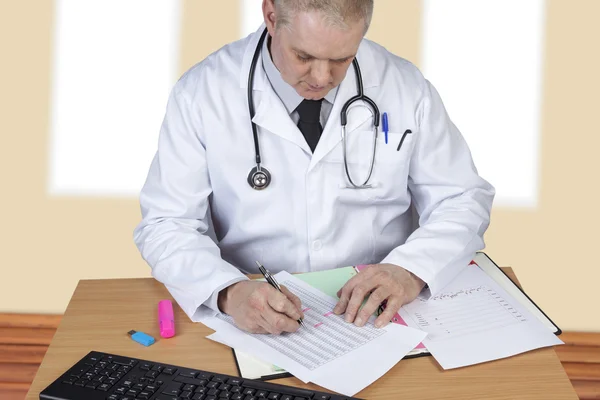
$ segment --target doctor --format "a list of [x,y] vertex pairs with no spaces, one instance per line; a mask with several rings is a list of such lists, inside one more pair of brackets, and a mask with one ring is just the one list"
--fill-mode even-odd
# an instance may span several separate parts
[[[299,328],[297,319],[303,316],[299,299],[286,288],[282,294],[265,283],[250,281],[244,274],[257,273],[256,260],[272,272],[307,272],[361,264],[370,266],[347,283],[338,293],[339,301],[334,311],[360,327],[385,299],[388,307],[375,323],[382,327],[402,305],[413,300],[424,289],[427,296],[436,294],[465,267],[477,251],[484,247],[483,235],[488,226],[495,189],[478,175],[465,140],[448,116],[438,93],[414,65],[364,38],[372,17],[373,0],[263,0],[264,26],[246,38],[227,45],[188,70],[176,84],[170,96],[156,153],[140,197],[142,219],[134,233],[135,243],[158,281],[162,282],[193,322],[217,313],[230,314],[239,328],[256,333],[293,332]],[[366,296],[370,298],[362,310],[360,306]]]

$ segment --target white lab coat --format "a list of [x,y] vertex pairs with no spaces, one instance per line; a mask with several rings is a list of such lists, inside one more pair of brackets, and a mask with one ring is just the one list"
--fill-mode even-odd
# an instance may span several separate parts
[[[431,295],[440,291],[484,246],[483,235],[489,224],[494,188],[478,175],[465,140],[449,118],[437,92],[412,64],[365,38],[357,55],[362,72],[365,91],[389,117],[389,144],[381,131],[377,139],[376,160],[369,189],[349,189],[344,170],[340,118],[340,107],[356,93],[355,73],[351,65],[339,89],[333,107],[314,155],[270,85],[260,62],[257,66],[253,92],[263,166],[273,174],[270,186],[262,191],[253,190],[247,183],[248,172],[255,166],[255,153],[247,101],[247,81],[251,60],[264,25],[252,35],[223,47],[190,69],[179,80],[170,95],[156,153],[140,196],[143,219],[134,232],[135,242],[156,279],[163,283],[183,310],[194,321],[218,312],[216,291],[244,278],[244,273],[258,273],[255,259],[272,271],[307,272],[360,264],[393,263],[413,272],[427,283]],[[369,110],[357,106],[348,114],[348,165],[355,182],[364,179],[371,159],[372,119]],[[419,215],[418,227],[415,231],[411,202]],[[411,129],[398,152],[397,147],[405,129]]]

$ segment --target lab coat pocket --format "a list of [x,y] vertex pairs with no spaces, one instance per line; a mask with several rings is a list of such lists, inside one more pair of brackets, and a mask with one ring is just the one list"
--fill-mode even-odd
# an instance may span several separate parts
[[[401,200],[408,200],[407,188],[410,159],[414,145],[414,140],[412,133],[396,132],[388,132],[388,140],[386,144],[384,133],[379,133],[376,140],[372,130],[354,130],[346,138],[346,142],[342,141],[325,161],[337,166],[340,179],[336,183],[341,192],[340,197],[347,200],[364,201],[368,204],[375,203],[396,203]],[[356,189],[351,182],[359,186],[364,184],[368,177],[366,188]],[[345,147],[345,157],[346,163],[344,163],[344,145]]]

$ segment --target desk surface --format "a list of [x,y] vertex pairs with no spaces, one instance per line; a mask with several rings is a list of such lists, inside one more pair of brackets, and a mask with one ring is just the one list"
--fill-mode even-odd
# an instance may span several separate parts
[[[163,285],[151,278],[136,279],[84,280],[79,282],[41,365],[27,395],[25,400],[39,400],[39,392],[91,350],[100,351],[233,375],[237,375],[233,354],[230,348],[205,338],[214,331],[199,323],[192,323],[179,307],[175,305],[176,336],[169,339],[160,338],[156,318],[156,306],[159,300],[171,297]],[[367,399],[394,399],[398,398],[443,399],[577,399],[575,392],[554,350],[548,347],[505,359],[458,369],[445,371],[430,357],[402,360],[385,375],[355,396]],[[145,348],[131,340],[126,334],[131,329],[143,331],[157,338],[157,343]],[[327,391],[312,384],[307,385],[295,378],[283,378],[272,382]],[[505,270],[514,279],[510,269]]]

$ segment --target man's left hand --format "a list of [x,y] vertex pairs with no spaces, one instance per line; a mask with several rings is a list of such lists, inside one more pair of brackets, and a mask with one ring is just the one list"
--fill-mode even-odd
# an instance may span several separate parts
[[[345,321],[353,322],[358,326],[363,326],[383,302],[387,300],[385,311],[379,315],[375,322],[375,326],[380,328],[386,325],[401,306],[410,302],[416,298],[426,284],[422,280],[404,268],[391,264],[377,264],[369,266],[348,281],[338,292],[339,301],[333,312],[339,315],[345,312]],[[358,311],[366,296],[370,296],[367,303]]]

